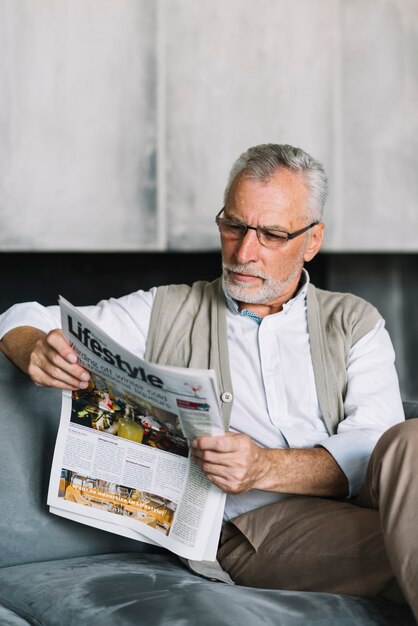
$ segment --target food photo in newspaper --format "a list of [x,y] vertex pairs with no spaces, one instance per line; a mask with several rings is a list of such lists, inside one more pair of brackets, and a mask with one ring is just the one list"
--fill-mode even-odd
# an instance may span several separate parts
[[217,394],[215,373],[211,370],[199,370],[155,365],[140,359],[119,345],[66,300],[60,297],[63,334],[77,353],[79,363],[91,373],[88,389],[63,392],[61,416],[55,449],[48,494],[48,504],[52,513],[141,541],[160,545],[185,558],[196,560],[215,560],[226,494],[210,483],[200,468],[193,463],[189,450],[192,440],[202,434],[224,434],[224,429]]

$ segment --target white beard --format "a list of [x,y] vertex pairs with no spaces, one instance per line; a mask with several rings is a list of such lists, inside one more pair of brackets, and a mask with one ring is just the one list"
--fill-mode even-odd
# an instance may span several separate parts
[[[251,264],[237,264],[235,265],[223,263],[223,274],[228,295],[239,302],[250,304],[266,304],[280,298],[290,284],[298,278],[301,272],[303,265],[303,259],[302,264],[296,263],[294,268],[284,280],[277,280],[252,267]],[[259,288],[249,286],[247,282],[239,281],[231,276],[230,271],[240,273],[247,274],[261,278],[263,282]]]

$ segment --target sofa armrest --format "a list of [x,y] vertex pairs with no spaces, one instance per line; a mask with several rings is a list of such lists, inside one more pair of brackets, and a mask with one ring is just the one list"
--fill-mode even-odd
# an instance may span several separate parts
[[405,415],[405,419],[418,418],[418,401],[405,401],[404,400],[403,405]]

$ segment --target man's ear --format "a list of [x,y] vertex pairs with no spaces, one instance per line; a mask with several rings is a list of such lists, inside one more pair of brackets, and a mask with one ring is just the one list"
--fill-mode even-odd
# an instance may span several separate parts
[[309,235],[309,239],[304,253],[304,259],[306,263],[312,260],[319,251],[322,245],[324,237],[324,223],[320,223],[314,226],[313,226]]

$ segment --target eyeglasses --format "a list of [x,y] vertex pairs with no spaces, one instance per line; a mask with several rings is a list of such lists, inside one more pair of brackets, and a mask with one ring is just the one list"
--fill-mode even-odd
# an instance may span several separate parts
[[257,235],[258,240],[261,245],[267,248],[274,249],[280,248],[288,241],[306,232],[320,222],[314,222],[303,228],[291,233],[279,229],[260,227],[253,227],[241,222],[231,219],[220,217],[225,208],[224,206],[216,216],[215,220],[221,235],[224,239],[231,240],[240,240],[244,238],[248,230],[255,230]]

